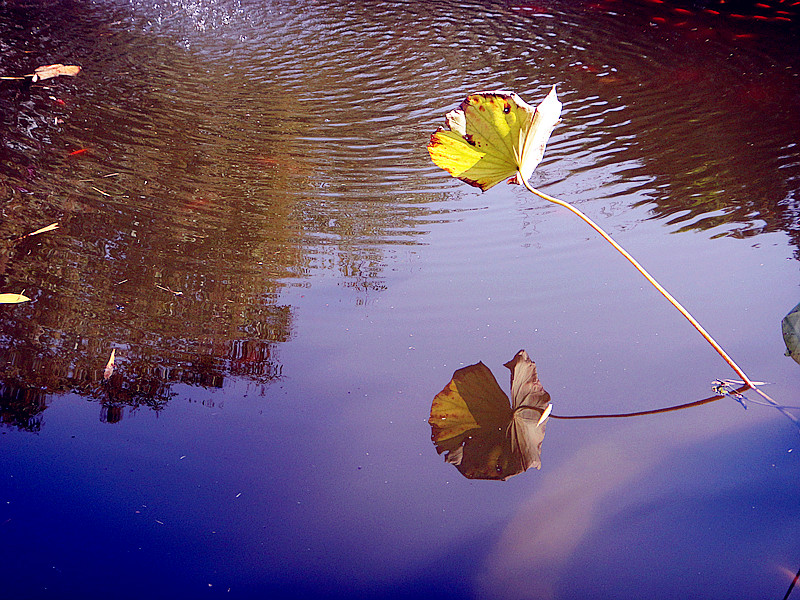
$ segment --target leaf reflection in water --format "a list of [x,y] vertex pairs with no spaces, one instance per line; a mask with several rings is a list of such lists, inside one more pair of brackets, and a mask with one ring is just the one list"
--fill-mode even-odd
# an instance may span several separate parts
[[491,372],[482,362],[457,370],[448,384],[433,400],[429,422],[432,429],[432,439],[439,453],[445,453],[445,460],[456,467],[466,478],[505,480],[532,467],[541,468],[541,450],[550,403],[550,396],[544,389],[538,378],[535,364],[524,350],[520,350],[505,366],[511,370],[512,405]]

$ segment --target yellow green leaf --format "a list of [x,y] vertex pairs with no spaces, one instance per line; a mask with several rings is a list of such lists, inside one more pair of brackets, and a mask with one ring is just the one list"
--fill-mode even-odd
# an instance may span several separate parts
[[24,302],[31,300],[22,294],[12,293],[0,293],[0,304],[11,304]]
[[518,184],[521,176],[526,182],[541,160],[550,134],[560,118],[561,107],[554,86],[546,98],[535,108],[523,101],[516,93],[503,91],[481,92],[469,95],[458,108],[446,114],[446,127],[440,127],[431,137],[428,149],[433,162],[452,175],[484,191],[507,178],[514,178]]

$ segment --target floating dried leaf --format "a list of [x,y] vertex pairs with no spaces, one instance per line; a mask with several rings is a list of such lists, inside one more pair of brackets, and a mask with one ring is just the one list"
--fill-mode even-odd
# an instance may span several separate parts
[[13,293],[0,293],[0,304],[12,304],[26,302],[31,300],[27,297],[20,293],[19,294]]
[[80,66],[74,65],[52,64],[52,65],[41,66],[35,69],[35,71],[31,76],[33,82],[49,79],[60,75],[75,76],[80,72],[81,68]]
[[114,370],[115,358],[115,349],[112,349],[111,354],[104,371],[104,380],[108,380],[112,375]]

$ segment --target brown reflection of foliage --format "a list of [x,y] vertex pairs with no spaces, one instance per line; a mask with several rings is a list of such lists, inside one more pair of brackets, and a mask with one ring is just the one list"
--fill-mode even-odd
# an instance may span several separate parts
[[[327,99],[320,103],[303,102],[286,84],[287,64],[297,64],[293,35],[276,41],[275,58],[252,65],[218,55],[189,51],[163,32],[143,34],[124,7],[53,0],[43,3],[0,3],[0,48],[2,76],[31,72],[36,66],[58,61],[83,67],[76,77],[0,83],[0,290],[25,291],[32,302],[0,311],[0,379],[21,403],[27,389],[49,394],[71,391],[106,403],[102,419],[115,422],[119,406],[163,407],[179,383],[218,388],[232,375],[268,384],[282,376],[278,347],[292,335],[293,311],[281,301],[282,292],[315,269],[331,269],[364,302],[384,288],[385,244],[412,244],[420,234],[419,217],[431,214],[409,167],[427,163],[417,153],[413,117],[391,133],[393,151],[379,158],[371,145],[376,127],[363,119],[397,114],[395,99],[378,99],[356,117],[331,100],[331,78],[319,78],[317,68],[290,69],[307,96]],[[102,371],[112,348],[117,349],[114,377],[102,384]],[[20,236],[53,222],[60,222],[58,231],[15,242]],[[28,423],[23,414],[9,405],[11,422]],[[34,421],[47,403],[30,401]],[[350,77],[342,76],[341,90],[351,89]]]
[[[764,21],[726,16],[761,5],[739,2],[719,5],[717,15],[694,9],[676,19],[672,3],[651,6],[646,10],[631,9],[624,20],[599,13],[587,14],[581,18],[607,19],[609,39],[616,39],[637,26],[650,29],[649,40],[659,52],[622,52],[604,56],[602,43],[583,55],[577,64],[567,56],[558,63],[572,87],[584,96],[598,94],[597,102],[580,105],[566,119],[561,131],[571,126],[580,133],[579,150],[570,147],[571,154],[588,156],[592,167],[613,167],[614,182],[627,181],[625,195],[642,195],[639,205],[647,208],[654,218],[667,220],[677,231],[714,230],[713,235],[744,238],[777,231],[787,231],[800,259],[800,164],[797,160],[796,133],[800,127],[800,113],[796,110],[800,81],[792,75],[800,65],[796,27],[780,21],[764,27]],[[577,21],[575,26],[596,29],[599,24]],[[627,210],[627,201],[618,205]]]
[[[7,73],[28,72],[54,49],[85,66],[79,76],[31,85],[29,81],[0,84],[0,290],[25,290],[32,302],[0,311],[0,423],[27,431],[39,430],[49,394],[71,392],[101,402],[101,421],[118,423],[127,407],[161,410],[175,394],[175,384],[219,389],[231,375],[269,384],[283,375],[276,347],[291,337],[291,308],[278,302],[281,288],[308,267],[291,217],[295,212],[286,177],[304,169],[302,153],[287,161],[294,170],[289,173],[261,155],[286,157],[299,127],[288,119],[248,132],[263,139],[240,140],[243,115],[234,112],[246,103],[219,90],[202,90],[216,99],[222,110],[210,115],[192,77],[178,79],[170,85],[186,89],[162,91],[163,77],[131,57],[152,54],[154,40],[108,28],[107,14],[56,2],[59,8],[0,6],[0,48]],[[158,49],[161,68],[186,73],[197,67],[197,59],[168,43]],[[20,241],[24,234],[58,220],[60,230]],[[290,114],[287,99],[272,93],[270,108],[278,114]],[[105,381],[102,372],[112,348],[117,349],[114,373]],[[121,72],[113,95],[102,76]],[[205,86],[225,85],[221,73],[210,73]],[[88,150],[72,157],[69,151],[84,147]],[[41,35],[30,36],[34,25]]]
[[37,431],[41,430],[41,413],[46,409],[46,393],[34,387],[19,385],[12,382],[1,382],[0,387],[0,423],[22,430]]
[[118,422],[122,417],[122,407],[162,410],[175,394],[172,388],[177,383],[206,388],[221,389],[227,376],[242,376],[265,384],[281,378],[283,368],[274,356],[274,343],[254,340],[233,340],[207,350],[207,354],[166,351],[162,356],[146,346],[118,351],[114,373],[105,381],[102,358],[77,351],[48,356],[27,344],[0,350],[0,423],[20,429],[37,432],[41,426],[41,415],[47,407],[48,394],[72,392],[102,402],[101,420],[110,423]]

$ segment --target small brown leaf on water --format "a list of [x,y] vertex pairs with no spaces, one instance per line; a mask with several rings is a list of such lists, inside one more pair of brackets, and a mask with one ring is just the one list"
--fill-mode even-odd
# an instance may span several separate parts
[[51,65],[41,66],[35,69],[35,71],[32,75],[32,81],[35,82],[52,78],[60,75],[75,76],[80,72],[81,68],[80,66],[74,65],[53,64]]
[[105,368],[104,375],[104,380],[108,380],[112,375],[114,370],[115,356],[115,349],[112,350],[110,357]]

